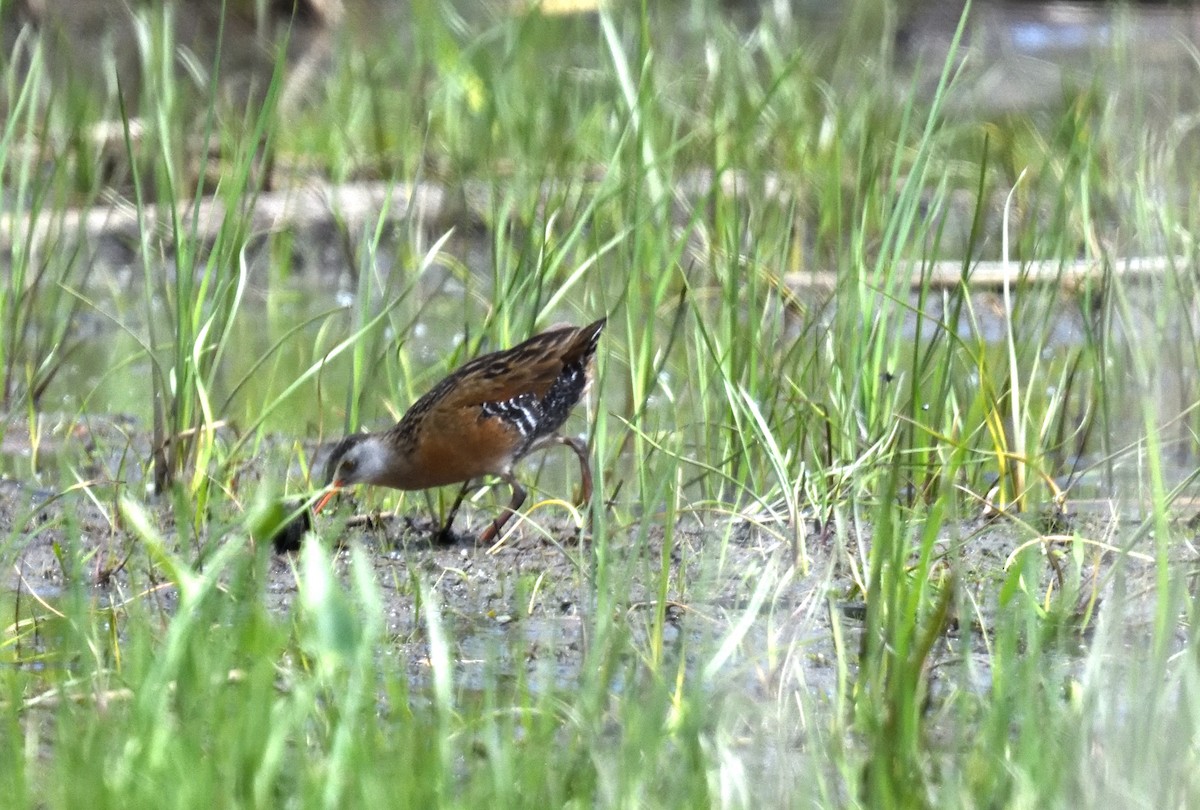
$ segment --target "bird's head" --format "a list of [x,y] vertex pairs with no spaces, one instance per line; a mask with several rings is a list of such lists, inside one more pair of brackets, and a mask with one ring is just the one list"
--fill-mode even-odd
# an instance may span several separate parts
[[353,434],[342,439],[331,451],[325,466],[325,486],[330,488],[317,504],[314,511],[319,512],[339,489],[361,483],[374,483],[386,477],[388,466],[388,453],[385,443],[375,434]]

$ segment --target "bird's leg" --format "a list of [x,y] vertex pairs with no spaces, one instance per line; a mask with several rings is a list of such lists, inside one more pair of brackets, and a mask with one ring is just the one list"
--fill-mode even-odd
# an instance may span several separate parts
[[581,477],[580,496],[577,504],[585,507],[591,499],[593,488],[593,482],[592,473],[585,443],[577,438],[572,438],[556,435],[553,440],[571,448],[579,458],[581,469]]
[[512,499],[509,505],[480,536],[480,542],[485,544],[493,542],[507,523],[521,506],[526,497],[526,491],[511,474],[501,474],[501,478],[512,487]]
[[451,527],[455,517],[466,495],[470,488],[472,482],[469,480],[464,482],[443,524],[435,536],[439,542],[447,543],[452,542],[455,538],[451,531]]

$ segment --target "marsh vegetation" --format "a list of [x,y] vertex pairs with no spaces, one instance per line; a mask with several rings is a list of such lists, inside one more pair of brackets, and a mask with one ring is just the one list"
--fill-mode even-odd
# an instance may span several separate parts
[[[122,33],[88,45],[123,50],[96,79],[62,59],[71,32],[3,3],[0,262],[0,556],[6,575],[0,699],[0,792],[9,807],[146,806],[1155,807],[1195,805],[1200,664],[1194,630],[1198,369],[1196,65],[1185,48],[1146,59],[1145,31],[1186,31],[1189,11],[1092,9],[1108,27],[1044,95],[998,93],[994,42],[1019,13],[987,4],[942,32],[886,3],[847,3],[835,15],[803,16],[793,6],[673,1],[553,14],[499,3],[319,4],[330,16],[252,27],[244,39],[231,7],[229,48],[263,48],[250,67],[188,44],[176,5],[123,5]],[[299,553],[277,555],[268,540],[294,503],[317,495],[323,448],[344,433],[387,425],[456,365],[560,322],[586,323],[607,315],[592,393],[567,426],[589,444],[597,491],[583,509],[570,504],[578,467],[569,452],[526,461],[533,496],[494,546],[429,542],[455,491],[360,491],[315,521]],[[508,499],[502,486],[472,496],[465,521],[481,528]]]

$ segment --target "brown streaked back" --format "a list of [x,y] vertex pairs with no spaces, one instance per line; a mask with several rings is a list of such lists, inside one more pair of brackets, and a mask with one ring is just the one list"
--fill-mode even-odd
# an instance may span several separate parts
[[[577,366],[586,374],[606,320],[602,318],[584,327],[560,327],[538,334],[511,348],[477,357],[461,366],[413,404],[398,424],[389,431],[401,442],[413,440],[420,424],[431,410],[451,412],[481,407],[486,403],[504,402],[527,394],[540,400],[545,396],[567,368]],[[575,399],[583,392],[581,388]]]
[[445,404],[449,407],[459,407],[509,399],[529,392],[542,398],[567,365],[591,358],[606,318],[584,327],[562,327],[538,334],[510,349],[481,356],[463,365],[446,380],[455,382]]

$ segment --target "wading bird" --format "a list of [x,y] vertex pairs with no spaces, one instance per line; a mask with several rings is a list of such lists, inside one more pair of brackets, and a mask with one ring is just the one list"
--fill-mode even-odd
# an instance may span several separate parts
[[[559,326],[537,335],[512,348],[477,357],[454,371],[413,404],[396,425],[384,431],[346,436],[334,447],[326,466],[326,486],[330,488],[315,506],[318,513],[341,488],[362,483],[404,490],[417,490],[464,482],[492,474],[504,480],[512,489],[511,503],[480,536],[480,542],[492,542],[526,498],[526,492],[513,474],[513,466],[528,454],[555,444],[567,445],[578,455],[581,469],[581,500],[586,503],[591,498],[592,476],[585,442],[558,434],[572,408],[579,402],[591,382],[594,356],[605,318],[583,327]],[[445,537],[467,490],[464,485],[440,532]]]

